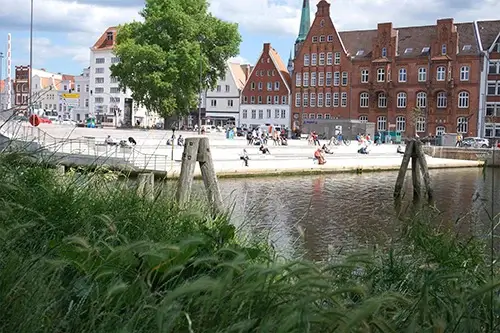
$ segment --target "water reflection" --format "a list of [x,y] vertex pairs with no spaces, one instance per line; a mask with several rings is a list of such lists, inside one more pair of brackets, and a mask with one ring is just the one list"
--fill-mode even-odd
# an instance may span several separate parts
[[[275,246],[285,253],[307,252],[307,256],[313,259],[323,258],[330,251],[372,244],[386,241],[398,229],[399,223],[396,219],[392,199],[397,173],[369,173],[360,175],[348,174],[276,178],[220,180],[220,186],[225,202],[233,206],[233,222],[249,232],[267,233]],[[494,211],[500,212],[500,170],[488,170],[484,176],[482,169],[458,169],[454,170],[431,170],[431,179],[435,194],[436,206],[451,223],[460,217],[462,232],[484,233],[490,223],[486,213],[492,209],[492,184],[496,197]],[[411,178],[408,173],[404,190],[408,197],[411,193]],[[199,191],[203,190],[199,181],[194,187]]]

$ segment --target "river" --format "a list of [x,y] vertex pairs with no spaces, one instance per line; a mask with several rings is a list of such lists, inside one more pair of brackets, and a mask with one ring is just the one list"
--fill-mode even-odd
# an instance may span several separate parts
[[[345,174],[293,177],[223,179],[219,181],[222,194],[225,202],[233,207],[232,219],[235,224],[247,231],[266,234],[280,252],[293,255],[302,254],[311,259],[322,259],[328,255],[345,249],[382,243],[387,241],[402,223],[397,219],[392,198],[397,172],[382,172],[382,173]],[[442,212],[443,222],[452,225],[457,225],[462,231],[483,235],[491,223],[486,212],[491,212],[492,192],[496,203],[494,208],[497,215],[500,210],[500,169],[489,169],[484,172],[479,169],[460,169],[432,170],[430,174],[435,196],[437,209]],[[411,177],[408,173],[405,183],[405,192],[411,194]],[[195,190],[199,195],[203,189],[201,182],[195,182]],[[408,194],[407,205],[411,202]],[[495,183],[493,193],[491,186]]]

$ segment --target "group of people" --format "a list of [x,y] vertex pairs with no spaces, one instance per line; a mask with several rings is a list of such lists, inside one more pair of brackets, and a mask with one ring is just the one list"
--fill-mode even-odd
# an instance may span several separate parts
[[128,140],[122,140],[118,141],[112,138],[109,134],[105,140],[105,144],[107,145],[114,146],[126,147],[131,145],[133,146],[137,145],[137,144],[136,140],[132,137],[129,137]]
[[316,160],[319,165],[322,165],[326,163],[326,154],[333,154],[333,151],[330,150],[326,144],[325,145],[324,143],[322,147],[317,149],[314,153],[314,160]]
[[[166,141],[167,146],[173,146],[176,141],[176,138],[175,133]],[[180,146],[184,146],[184,138],[180,134],[177,138],[177,145]]]
[[285,130],[279,130],[270,128],[269,132],[264,132],[261,127],[248,131],[246,136],[248,145],[257,145],[261,146],[263,145],[267,145],[269,139],[272,139],[275,146],[281,145],[285,146],[289,145],[287,140]]
[[[246,149],[243,149],[243,151],[240,156],[240,160],[242,160],[243,161],[245,166],[248,167],[249,165],[248,161],[250,160],[248,153]],[[260,145],[259,150],[259,152],[265,155],[269,155],[271,154],[268,148],[263,145]]]

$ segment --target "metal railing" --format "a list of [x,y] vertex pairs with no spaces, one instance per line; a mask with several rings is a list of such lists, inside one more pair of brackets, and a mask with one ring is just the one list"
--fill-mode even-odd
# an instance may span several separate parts
[[131,164],[136,168],[140,170],[171,171],[174,167],[178,167],[180,163],[173,160],[173,154],[169,155],[163,154],[151,154],[142,152],[131,146],[122,147],[118,145],[109,145],[104,142],[96,142],[95,137],[72,138],[57,138],[48,133],[40,128],[29,125],[24,122],[12,121],[8,121],[0,126],[0,133],[12,140],[17,140],[25,142],[32,142],[37,144],[42,148],[46,149],[52,152],[93,156],[97,158],[111,158],[120,159]]

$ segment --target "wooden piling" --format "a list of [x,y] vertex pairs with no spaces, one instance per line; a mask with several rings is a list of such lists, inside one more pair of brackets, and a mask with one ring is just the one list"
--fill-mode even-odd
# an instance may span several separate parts
[[58,175],[64,175],[65,173],[65,166],[63,165],[57,165],[56,170]]
[[182,159],[181,171],[180,174],[177,187],[176,198],[179,205],[183,206],[189,201],[190,197],[198,153],[199,144],[200,138],[185,138],[185,144]]
[[216,174],[210,150],[209,139],[207,138],[201,138],[199,142],[199,146],[198,150],[197,159],[199,163],[202,177],[207,193],[209,203],[213,210],[217,214],[223,212],[223,206],[222,197],[220,191]]
[[419,163],[417,155],[415,151],[415,148],[417,144],[416,142],[413,146],[413,149],[411,161],[411,167],[413,191],[413,200],[416,201],[420,201],[421,197],[421,181],[420,176]]
[[154,200],[154,174],[152,173],[142,173],[138,175],[137,182],[138,182],[137,189],[137,194],[140,196],[145,198],[149,200]]
[[398,200],[401,198],[401,192],[404,184],[404,180],[412,154],[414,144],[414,140],[412,140],[407,144],[401,165],[396,182],[394,193],[394,198]]
[[420,167],[424,182],[428,199],[428,200],[430,204],[433,200],[433,190],[431,185],[431,181],[429,171],[424,152],[422,146],[421,142],[417,142],[419,143],[415,145],[415,148],[417,157]]

